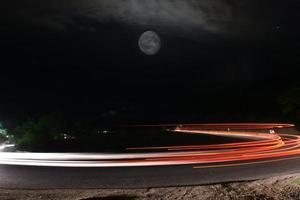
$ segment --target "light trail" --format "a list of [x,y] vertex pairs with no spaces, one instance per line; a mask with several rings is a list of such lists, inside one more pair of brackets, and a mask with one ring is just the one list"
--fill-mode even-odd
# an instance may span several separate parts
[[[291,124],[259,124],[249,123],[247,124],[189,124],[177,125],[133,126],[136,127],[155,127],[168,128],[173,127],[174,134],[199,134],[212,135],[226,137],[244,137],[253,140],[251,141],[226,143],[222,144],[173,146],[139,147],[128,148],[127,150],[152,151],[152,152],[135,153],[106,154],[102,153],[12,153],[4,152],[0,153],[0,164],[11,165],[38,166],[67,167],[121,167],[144,166],[179,165],[193,164],[195,168],[231,167],[235,166],[253,164],[260,164],[281,161],[300,157],[300,136],[296,134],[266,133],[264,131],[269,130],[287,128],[295,126]],[[163,152],[153,152],[154,150],[159,150]]]
[[0,152],[6,149],[7,148],[13,147],[16,145],[12,144],[1,144],[0,147]]

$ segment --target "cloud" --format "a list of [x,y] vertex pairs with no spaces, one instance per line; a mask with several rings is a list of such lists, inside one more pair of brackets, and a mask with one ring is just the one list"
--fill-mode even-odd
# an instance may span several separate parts
[[34,23],[47,26],[48,25],[59,30],[63,30],[62,25],[70,23],[70,20],[73,15],[80,15],[84,17],[92,17],[100,21],[107,20],[117,20],[125,23],[141,25],[155,25],[185,29],[192,28],[196,28],[214,32],[223,31],[225,22],[231,20],[232,16],[230,6],[222,0],[209,0],[205,1],[193,0],[111,0],[51,0],[44,1],[24,0],[21,2],[16,0],[12,0],[0,10],[14,18],[29,19]]
[[162,0],[111,0],[107,1],[100,1],[96,4],[100,5],[91,15],[100,19],[111,18],[128,23],[132,23],[144,25],[164,25],[169,27],[190,28],[197,28],[214,32],[223,30],[223,24],[232,19],[231,9],[229,5],[219,0],[202,1],[196,0]]
[[[265,30],[270,29],[275,25],[277,20],[286,16],[288,11],[295,6],[289,1],[285,3],[279,0],[275,0],[270,3],[259,0],[246,0],[242,1],[228,0],[45,0],[41,1],[33,0],[7,0],[6,4],[1,6],[0,11],[3,17],[0,20],[5,22],[8,19],[27,21],[27,24],[31,23],[37,26],[43,26],[59,31],[66,31],[68,27],[85,26],[81,24],[79,18],[90,19],[100,22],[113,20],[123,23],[144,26],[157,26],[164,30],[177,29],[197,35],[202,32],[209,32],[219,34],[237,34],[241,36],[253,34],[256,37]],[[87,29],[93,29],[93,27],[88,26]],[[18,23],[26,25],[26,23]]]

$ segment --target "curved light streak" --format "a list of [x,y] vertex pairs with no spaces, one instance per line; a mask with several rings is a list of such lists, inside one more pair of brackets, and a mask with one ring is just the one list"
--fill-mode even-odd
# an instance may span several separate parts
[[[12,153],[4,152],[0,153],[0,164],[11,165],[36,166],[61,167],[122,167],[145,166],[178,165],[191,164],[195,165],[194,168],[206,168],[245,165],[259,163],[267,163],[296,158],[300,158],[300,136],[296,134],[269,133],[265,132],[268,130],[287,128],[291,128],[295,126],[291,124],[261,124],[249,123],[247,124],[194,124],[172,125],[155,125],[133,126],[136,127],[152,127],[173,128],[172,131],[177,134],[204,134],[215,135],[225,137],[241,137],[251,139],[251,141],[204,145],[159,146],[153,147],[139,147],[127,148],[130,152],[135,150],[144,151],[143,153],[124,153],[116,154],[94,153]],[[152,150],[160,150],[160,152],[156,152]]]

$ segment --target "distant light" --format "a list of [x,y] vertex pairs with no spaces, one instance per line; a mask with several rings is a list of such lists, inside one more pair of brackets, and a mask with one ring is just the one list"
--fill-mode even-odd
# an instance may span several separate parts
[[61,133],[60,138],[62,138],[64,140],[72,140],[76,139],[76,137],[71,135],[72,134],[65,133]]

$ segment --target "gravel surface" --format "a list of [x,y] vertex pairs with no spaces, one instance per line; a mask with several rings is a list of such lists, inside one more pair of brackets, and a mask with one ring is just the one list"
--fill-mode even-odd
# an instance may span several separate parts
[[194,199],[205,200],[236,200],[234,199],[243,200],[283,200],[300,199],[300,187],[299,182],[300,174],[294,174],[292,175],[275,177],[262,180],[244,182],[199,186],[180,187],[158,188],[136,189],[66,189],[44,190],[24,190],[0,189],[0,200],[12,200],[16,199],[29,200],[37,200],[41,199],[54,200],[59,200],[63,199],[70,200],[141,200],[145,199],[154,200],[167,199],[178,200],[185,199],[190,200]]

